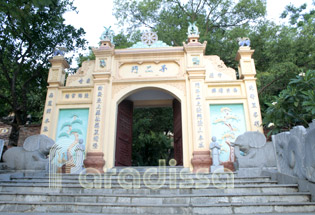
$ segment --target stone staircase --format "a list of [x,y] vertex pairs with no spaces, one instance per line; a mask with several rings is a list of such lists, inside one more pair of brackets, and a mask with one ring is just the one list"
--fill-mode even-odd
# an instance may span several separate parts
[[96,176],[90,175],[57,175],[53,178],[46,174],[24,173],[16,176],[12,175],[10,180],[0,181],[0,214],[107,214],[303,214],[315,214],[315,202],[311,202],[310,193],[298,192],[298,184],[291,184],[281,185],[267,177],[238,177],[236,173],[206,174],[193,174],[182,168],[168,167],[164,169],[148,168],[138,168],[131,169],[115,168],[103,175]]

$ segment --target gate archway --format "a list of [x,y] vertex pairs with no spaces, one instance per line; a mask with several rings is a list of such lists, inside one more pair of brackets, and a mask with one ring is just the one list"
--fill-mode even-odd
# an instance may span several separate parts
[[173,138],[174,154],[174,158],[177,162],[178,167],[183,165],[183,140],[182,129],[181,104],[179,100],[167,91],[156,88],[151,88],[147,89],[140,89],[135,92],[130,93],[118,104],[117,117],[116,129],[115,156],[115,166],[132,166],[132,145],[133,107],[172,107],[173,113]]

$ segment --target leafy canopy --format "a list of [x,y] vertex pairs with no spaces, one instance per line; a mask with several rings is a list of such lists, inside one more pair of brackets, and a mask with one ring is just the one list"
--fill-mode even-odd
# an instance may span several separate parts
[[[13,126],[13,133],[17,133],[19,125],[25,124],[27,115],[30,114],[34,117],[41,118],[45,99],[49,63],[48,59],[52,56],[54,49],[58,46],[66,47],[68,51],[72,51],[76,48],[83,48],[86,42],[83,38],[85,33],[83,29],[75,29],[73,26],[64,24],[64,20],[62,16],[67,10],[75,10],[71,0],[5,0],[0,2],[0,92],[0,103],[4,104],[0,111],[0,117],[7,116],[9,112],[14,112],[14,118],[5,122]],[[15,138],[11,137],[12,142]]]
[[202,40],[209,40],[214,32],[236,26],[240,26],[263,16],[266,11],[266,4],[265,0],[241,0],[237,1],[229,0],[189,0],[185,2],[178,0],[114,0],[114,15],[119,22],[120,26],[126,26],[129,33],[142,28],[148,28],[157,31],[159,38],[168,44],[177,46],[182,44],[182,42],[186,40],[187,35],[186,35],[188,24],[188,22],[198,21],[197,22]]
[[274,102],[268,104],[269,107],[266,109],[266,113],[263,122],[266,126],[270,127],[271,131],[270,133],[274,134],[283,131],[290,130],[293,126],[302,125],[307,127],[309,122],[311,122],[314,117],[315,113],[315,70],[310,70],[305,73],[302,73],[295,78],[291,80],[286,89],[282,90],[278,96],[274,98]]

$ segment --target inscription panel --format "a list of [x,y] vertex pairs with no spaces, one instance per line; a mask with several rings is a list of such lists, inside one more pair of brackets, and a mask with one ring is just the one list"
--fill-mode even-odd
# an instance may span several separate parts
[[207,92],[207,96],[210,97],[223,97],[221,96],[229,97],[242,96],[243,94],[242,90],[240,85],[237,85],[233,86],[208,86]]
[[179,66],[177,63],[163,62],[148,62],[143,64],[137,63],[132,63],[124,64],[120,67],[119,72],[119,77],[122,78],[137,78],[158,77],[164,77],[177,76],[179,73]]
[[81,101],[91,100],[91,93],[89,90],[88,92],[86,91],[79,92],[81,91],[77,92],[63,92],[62,95],[62,100],[64,101],[68,101],[72,100]]

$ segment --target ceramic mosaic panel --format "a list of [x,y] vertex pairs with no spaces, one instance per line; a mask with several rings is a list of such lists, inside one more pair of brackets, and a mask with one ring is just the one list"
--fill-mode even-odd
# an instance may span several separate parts
[[85,151],[87,131],[89,111],[89,109],[60,109],[59,114],[58,123],[56,135],[56,143],[54,147],[54,150],[52,162],[54,165],[55,171],[53,172],[79,173],[83,170],[83,161],[85,157]]
[[234,161],[234,154],[233,147],[230,146],[231,142],[234,142],[238,135],[242,134],[242,133],[246,132],[246,125],[244,109],[243,104],[210,104],[210,114],[211,132],[212,136],[216,136],[218,141],[221,146],[220,157],[220,161],[223,162],[230,161]]

